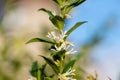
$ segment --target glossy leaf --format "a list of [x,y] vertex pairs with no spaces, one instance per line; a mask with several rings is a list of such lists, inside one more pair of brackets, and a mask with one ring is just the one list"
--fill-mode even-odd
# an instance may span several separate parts
[[55,2],[61,6],[62,6],[62,5],[64,2],[64,0],[52,0]]
[[61,17],[57,15],[54,16],[51,11],[50,11],[46,9],[42,8],[40,9],[39,10],[39,11],[43,11],[47,13],[48,13],[49,17],[50,20],[53,24],[58,30],[62,30],[64,26],[64,19]]
[[57,15],[53,17],[51,17],[49,18],[54,25],[58,30],[62,30],[64,26],[64,22],[63,18]]
[[75,24],[72,28],[68,30],[66,34],[68,36],[64,37],[67,38],[70,34],[71,33],[77,28],[81,25],[87,22],[85,21],[83,22],[79,22]]
[[54,17],[54,16],[51,11],[43,8],[37,10],[39,11],[43,11],[47,13],[48,13],[49,17]]
[[77,0],[72,3],[63,7],[61,10],[63,15],[68,14],[71,9],[79,5],[85,1],[87,0]]
[[36,61],[35,61],[32,66],[32,70],[30,72],[33,77],[37,77],[37,72],[39,68],[38,66],[38,62]]
[[37,42],[43,42],[52,44],[56,44],[54,42],[48,39],[36,38],[34,38],[30,40],[26,43]]
[[64,68],[62,73],[64,73],[70,69],[68,68],[72,68],[74,65],[76,61],[77,60],[71,60]]
[[81,4],[87,0],[76,0],[76,1],[69,5],[68,7],[75,7]]
[[40,57],[44,57],[43,58],[51,67],[55,72],[57,75],[59,73],[59,69],[55,63],[49,58],[42,56]]

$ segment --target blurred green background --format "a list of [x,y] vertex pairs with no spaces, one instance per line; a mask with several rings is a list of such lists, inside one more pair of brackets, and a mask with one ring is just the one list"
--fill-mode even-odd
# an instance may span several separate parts
[[[119,60],[120,54],[120,42],[119,44],[120,39],[119,34],[120,36],[120,9],[119,11],[120,4],[119,6],[120,1],[118,0],[100,0],[102,1],[94,0],[87,0],[86,2],[72,10],[70,14],[71,18],[66,20],[66,23],[65,30],[67,30],[78,21],[87,21],[89,22],[84,25],[83,25],[77,30],[73,32],[69,39],[71,41],[77,46],[73,47],[77,50],[78,50],[78,54],[74,54],[73,58],[78,58],[78,62],[76,66],[78,70],[77,74],[79,74],[78,78],[82,77],[86,74],[97,72],[99,76],[99,80],[106,80],[108,76],[109,77],[110,77],[114,80],[119,80],[120,64],[120,58]],[[41,64],[42,60],[38,56],[39,54],[48,55],[48,51],[49,45],[41,43],[37,43],[25,44],[29,39],[36,37],[45,37],[48,31],[53,29],[53,25],[52,24],[49,20],[47,15],[43,12],[39,12],[37,11],[38,9],[43,7],[49,9],[54,12],[59,13],[59,10],[57,5],[50,0],[0,0],[0,80],[26,80],[31,77],[29,73],[29,71],[31,67],[33,61],[38,60]]]

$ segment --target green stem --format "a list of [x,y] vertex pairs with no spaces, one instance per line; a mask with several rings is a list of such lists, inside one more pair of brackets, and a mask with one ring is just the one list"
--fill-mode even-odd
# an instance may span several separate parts
[[37,80],[41,80],[40,76],[41,74],[40,70],[38,70],[37,73]]
[[63,61],[61,57],[60,64],[60,73],[62,73],[63,67]]

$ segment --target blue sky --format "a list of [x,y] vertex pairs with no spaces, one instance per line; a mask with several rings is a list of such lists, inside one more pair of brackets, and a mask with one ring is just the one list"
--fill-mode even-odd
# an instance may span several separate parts
[[[93,56],[92,57],[96,59],[96,60],[100,62],[97,64],[102,64],[109,70],[110,70],[112,76],[115,80],[117,79],[113,77],[118,77],[114,74],[116,74],[120,71],[119,66],[120,68],[120,0],[87,0],[86,2],[81,5],[77,7],[72,11],[70,15],[73,16],[73,17],[67,20],[66,30],[67,28],[67,30],[73,25],[77,22],[80,21],[89,21],[85,24],[84,24],[75,31],[74,31],[70,37],[71,41],[73,41],[75,44],[76,46],[79,42],[79,45],[82,45],[91,41],[94,35],[97,33],[100,35],[102,40],[101,40],[99,44],[96,45],[92,52]],[[110,25],[106,25],[106,22],[109,22]],[[113,65],[114,67],[114,68],[109,66]],[[106,30],[103,29],[107,28],[108,26],[108,29]],[[112,72],[116,72],[117,73],[112,73]]]
[[[118,36],[119,36],[120,25],[119,21],[120,23],[120,12],[119,7],[120,7],[119,3],[120,1],[118,0],[103,0],[105,1],[101,0],[88,0],[80,6],[76,7],[71,14],[71,16],[75,16],[73,17],[69,20],[68,19],[67,25],[67,29],[76,23],[76,22],[81,21],[87,21],[89,22],[85,24],[80,27],[79,30],[77,30],[71,34],[76,35],[76,33],[79,34],[83,34],[76,37],[75,36],[71,36],[75,38],[72,38],[77,42],[78,40],[78,42],[82,41],[80,42],[84,43],[84,40],[86,42],[86,39],[84,38],[89,38],[87,37],[95,33],[93,32],[95,31],[101,27],[109,17],[112,17],[116,19],[116,24],[115,22],[114,29],[113,27],[111,31],[110,29],[110,32],[108,36],[111,37],[112,40],[116,38],[120,39],[119,38]],[[114,36],[111,36],[110,33],[115,34]],[[85,39],[83,40],[81,39]]]

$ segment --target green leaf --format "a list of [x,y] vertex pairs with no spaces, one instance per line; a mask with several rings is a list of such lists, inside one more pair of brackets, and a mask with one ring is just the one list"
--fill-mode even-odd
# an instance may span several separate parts
[[44,79],[46,76],[45,69],[47,64],[46,64],[42,65],[42,66],[40,70],[41,70],[41,80],[45,80]]
[[48,39],[36,38],[34,38],[30,40],[26,43],[37,42],[43,42],[52,44],[56,44],[54,42]]
[[62,73],[64,73],[70,69],[68,68],[72,68],[74,65],[76,61],[77,60],[71,60],[64,68]]
[[55,63],[50,59],[46,57],[42,56],[40,57],[44,57],[43,58],[51,67],[55,72],[57,75],[59,73],[59,69]]
[[81,4],[87,0],[76,0],[76,1],[69,5],[68,7],[75,7]]
[[53,17],[51,17],[49,18],[54,25],[58,30],[62,30],[64,26],[64,19],[61,17],[57,15]]
[[67,36],[66,35],[65,40],[70,34],[71,33],[77,28],[81,25],[87,22],[85,21],[83,22],[79,22],[75,24],[72,28],[68,30],[66,34]]
[[65,57],[65,52],[67,51],[64,50],[60,50],[62,51],[57,52],[52,55],[54,60],[55,61],[60,60],[60,61],[64,59]]
[[50,20],[53,24],[58,30],[62,30],[64,26],[64,19],[62,17],[58,16],[59,15],[54,16],[51,11],[47,10],[43,8],[39,9],[39,11],[43,11],[47,13],[48,13],[49,17]]
[[61,7],[64,2],[64,0],[52,0],[55,2],[59,5],[60,5]]
[[43,8],[37,10],[39,11],[43,11],[47,13],[48,13],[49,17],[54,17],[54,16],[51,11]]
[[45,70],[46,66],[46,64],[42,65],[42,67],[40,67],[38,66],[38,62],[36,60],[34,63],[33,61],[32,70],[30,72],[32,76],[37,78],[37,80],[44,80],[44,79],[46,76],[46,74],[44,70]]
[[87,0],[77,0],[72,3],[63,7],[61,10],[63,15],[68,14],[71,9],[81,4],[85,1]]
[[60,6],[62,6],[65,1],[63,0],[58,0]]
[[34,63],[33,61],[32,70],[30,72],[33,77],[37,77],[37,72],[39,68],[38,66],[38,62],[36,60]]

